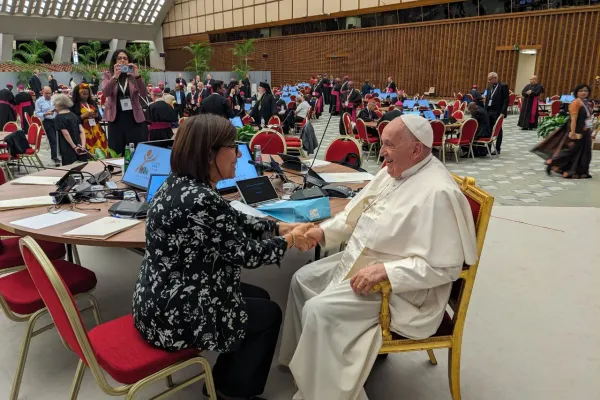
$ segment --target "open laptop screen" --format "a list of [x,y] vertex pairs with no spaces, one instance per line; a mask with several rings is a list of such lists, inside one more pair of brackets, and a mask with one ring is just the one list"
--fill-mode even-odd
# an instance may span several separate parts
[[241,158],[238,158],[236,165],[236,176],[232,179],[223,180],[217,183],[216,189],[219,191],[224,191],[235,190],[236,186],[235,181],[252,178],[256,178],[258,174],[254,165],[249,164],[248,161],[252,161],[252,157],[247,143],[240,143],[237,148],[241,154]]
[[151,145],[148,143],[139,143],[137,147],[126,171],[123,177],[122,182],[139,189],[146,190],[148,186],[151,175],[161,174],[162,175],[170,173],[171,169],[170,163],[171,149]]
[[168,175],[151,175],[150,178],[146,196],[146,203],[150,203],[152,199],[160,187],[164,182],[167,179]]
[[279,199],[278,195],[271,182],[268,176],[260,176],[260,177],[238,181],[236,184],[244,202],[249,205],[259,204]]

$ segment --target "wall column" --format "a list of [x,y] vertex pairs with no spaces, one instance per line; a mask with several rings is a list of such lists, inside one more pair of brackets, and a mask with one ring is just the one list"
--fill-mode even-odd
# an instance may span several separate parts
[[[126,46],[127,41],[122,39],[111,39],[110,43],[109,44],[109,51],[107,54],[105,63],[109,64],[114,52],[118,49],[124,49]],[[133,59],[129,61],[133,62]]]
[[54,54],[53,62],[54,64],[67,63],[71,63],[72,48],[74,40],[73,37],[58,36],[56,43],[56,50]]
[[12,34],[0,33],[0,62],[8,61],[12,61],[12,57],[14,37]]
[[154,38],[150,43],[150,49],[152,50],[149,57],[150,59],[150,67],[165,70],[166,68],[165,62],[165,58],[161,58],[159,54],[164,52],[164,44],[162,32],[162,29],[158,29],[157,33]]

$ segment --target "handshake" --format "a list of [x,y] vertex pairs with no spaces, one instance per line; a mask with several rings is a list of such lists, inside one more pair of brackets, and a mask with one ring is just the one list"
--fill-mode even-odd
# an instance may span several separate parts
[[307,251],[313,249],[317,244],[323,240],[324,236],[323,230],[317,226],[311,223],[302,223],[294,224],[280,223],[279,234],[285,238],[288,242],[289,247],[295,247],[302,251]]

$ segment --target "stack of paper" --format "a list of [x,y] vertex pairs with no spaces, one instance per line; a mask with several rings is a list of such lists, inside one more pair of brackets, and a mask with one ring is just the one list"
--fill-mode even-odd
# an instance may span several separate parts
[[367,172],[354,172],[352,173],[319,173],[322,179],[328,183],[347,183],[354,182],[359,183],[365,181],[372,181],[375,176]]
[[23,219],[11,222],[10,224],[32,229],[42,229],[65,222],[87,216],[87,214],[65,210],[60,212],[51,213],[47,213],[36,216]]
[[0,201],[0,211],[6,210],[35,207],[44,206],[55,205],[53,197],[45,195],[47,196],[41,196],[25,198],[18,199],[4,200]]
[[126,230],[140,223],[140,220],[126,219],[111,217],[105,217],[62,234],[65,236],[94,239],[106,239],[116,234]]
[[25,176],[11,181],[10,184],[29,185],[43,185],[54,186],[59,179],[60,181],[60,177],[38,176]]

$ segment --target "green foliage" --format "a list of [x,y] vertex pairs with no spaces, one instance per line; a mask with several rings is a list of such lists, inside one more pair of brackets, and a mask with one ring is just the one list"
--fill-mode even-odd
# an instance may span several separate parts
[[21,61],[27,64],[37,64],[44,63],[43,56],[48,55],[54,56],[54,51],[47,47],[43,41],[37,40],[33,40],[27,43],[23,43],[19,45],[18,49],[13,51],[13,59],[16,61]]
[[98,159],[105,159],[107,158],[107,154],[100,148],[96,148],[94,152],[95,157]]
[[148,84],[150,81],[151,83],[151,74],[149,69],[145,68],[139,68],[138,73],[139,71],[139,74],[142,78],[145,83]]
[[555,130],[563,126],[569,117],[561,115],[555,115],[557,116],[544,118],[543,121],[539,125],[537,129],[537,133],[538,137],[544,138],[546,137]]
[[92,41],[88,41],[88,45],[79,46],[78,51],[79,59],[82,64],[89,65],[94,65],[98,70],[99,62],[103,57],[107,54],[109,50],[107,49],[102,50],[102,46],[100,41],[90,40]]
[[188,46],[183,47],[183,50],[190,52],[192,55],[192,59],[186,63],[185,71],[189,71],[193,72],[203,78],[205,73],[210,70],[209,64],[212,54],[212,49],[209,43],[205,42],[201,42],[194,44],[192,43]]
[[131,54],[133,58],[139,66],[147,67],[147,62],[148,58],[153,51],[150,47],[150,44],[147,42],[143,42],[139,43],[132,43],[127,46],[127,49]]
[[243,79],[248,72],[253,69],[248,65],[248,56],[255,51],[255,46],[254,46],[256,39],[249,39],[239,44],[236,44],[231,50],[234,56],[238,57],[238,63],[232,66],[232,70],[238,74],[239,79]]
[[17,65],[18,65],[20,70],[17,75],[17,85],[22,84],[26,86],[28,85],[29,79],[33,76],[35,67],[34,65],[30,65],[23,62],[19,60],[16,60],[12,62]]
[[249,142],[256,133],[253,126],[251,125],[245,125],[245,126],[238,128],[237,129],[237,136],[236,140],[242,142]]
[[109,151],[110,158],[119,158],[123,157],[122,154],[116,153],[117,152],[110,148],[108,148],[108,153]]

